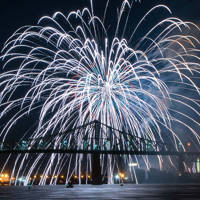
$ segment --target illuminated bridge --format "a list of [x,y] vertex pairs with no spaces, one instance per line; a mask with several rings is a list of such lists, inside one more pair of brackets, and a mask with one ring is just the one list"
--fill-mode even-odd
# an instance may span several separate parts
[[[8,145],[4,144],[0,144],[0,153],[3,154],[7,153],[11,154],[18,153],[51,153],[49,154],[55,153],[92,154],[93,160],[93,177],[94,183],[98,184],[100,181],[100,162],[100,154],[117,154],[121,155],[125,154],[134,155],[171,155],[179,157],[179,171],[182,172],[184,171],[184,166],[183,162],[186,155],[199,156],[200,152],[184,152],[182,147],[178,148],[178,152],[174,146],[164,143],[160,141],[154,141],[149,138],[145,138],[134,136],[133,134],[118,130],[109,126],[98,121],[93,121],[91,122],[59,134],[55,134],[37,138],[30,138],[26,140],[22,140],[12,147]],[[56,148],[54,144],[58,144]]]

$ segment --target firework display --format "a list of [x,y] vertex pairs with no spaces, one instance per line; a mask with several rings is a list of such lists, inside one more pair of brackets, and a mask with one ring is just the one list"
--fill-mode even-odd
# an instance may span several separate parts
[[[81,10],[73,11],[66,15],[57,11],[52,17],[44,16],[39,20],[38,25],[21,27],[7,40],[2,51],[3,71],[0,75],[0,85],[1,119],[6,121],[0,134],[4,143],[14,132],[15,126],[20,126],[24,119],[34,117],[33,127],[24,134],[20,135],[21,141],[32,138],[27,148],[32,148],[37,141],[46,136],[54,136],[53,143],[53,149],[60,148],[63,144],[61,133],[79,127],[96,120],[108,126],[135,136],[168,143],[178,150],[187,151],[189,147],[199,151],[199,142],[200,136],[198,132],[199,126],[199,84],[198,86],[200,68],[199,47],[199,41],[195,33],[200,31],[196,24],[173,17],[169,7],[162,5],[157,5],[147,12],[134,26],[129,25],[134,20],[131,14],[132,6],[127,0],[123,1],[115,18],[117,23],[109,22],[109,0],[105,6],[104,14],[100,16],[95,15],[93,1],[90,0],[90,8],[85,7]],[[32,175],[42,170],[43,176],[39,184],[46,184],[48,174],[53,175],[50,184],[56,183],[55,175],[65,171],[67,175],[66,182],[75,173],[81,175],[83,155],[53,154],[49,156],[42,154],[37,154],[33,159],[29,154],[17,155],[11,176],[24,176],[27,182]],[[124,163],[134,161],[148,169],[156,163],[162,170],[163,167],[163,156],[157,156],[156,160],[152,163],[148,156],[125,156]],[[108,165],[102,164],[102,168],[106,168],[109,183],[113,183],[114,178],[113,174],[117,164],[115,157],[110,155],[107,160]],[[170,17],[162,19],[151,26],[144,24],[151,20],[151,15],[160,10]],[[91,172],[91,156],[87,155],[84,164],[86,171]],[[77,132],[78,141],[84,146],[84,133]],[[101,137],[110,137],[107,131],[101,131]],[[192,148],[187,145],[188,139],[192,144]],[[173,167],[173,160],[169,157],[169,162]],[[101,156],[101,162],[105,162],[104,156]],[[86,132],[90,134],[89,128]]]

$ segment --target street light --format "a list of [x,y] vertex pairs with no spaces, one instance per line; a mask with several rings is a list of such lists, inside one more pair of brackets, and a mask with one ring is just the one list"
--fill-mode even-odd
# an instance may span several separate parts
[[115,177],[118,181],[119,178],[119,175],[117,174],[116,173]]
[[186,143],[187,147],[191,147],[191,143],[189,142]]
[[129,163],[129,167],[134,167],[138,166],[138,164],[133,162],[131,163]]
[[120,178],[124,178],[125,177],[124,173],[119,173]]
[[200,173],[200,158],[198,158],[197,161],[196,166],[197,164],[197,173]]
[[136,183],[137,185],[138,183],[137,177],[136,174],[134,166],[135,167],[139,166],[138,165],[138,163],[134,162],[130,163],[129,162],[130,171],[131,173],[131,167],[133,167],[133,170],[134,175]]

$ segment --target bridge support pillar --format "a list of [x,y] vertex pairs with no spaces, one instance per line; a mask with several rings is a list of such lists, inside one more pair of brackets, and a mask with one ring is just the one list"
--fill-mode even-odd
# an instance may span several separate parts
[[99,153],[96,153],[92,154],[92,184],[94,185],[98,185],[102,184],[101,168],[100,163],[100,155]]
[[184,171],[184,156],[183,155],[179,155],[179,156],[178,160],[179,158],[178,163],[178,173],[181,175],[179,176],[183,175]]
[[94,129],[95,131],[95,147],[94,147],[97,152],[92,154],[92,184],[97,185],[102,184],[101,168],[100,161],[100,154],[98,152],[100,148],[99,146],[100,130],[100,123],[97,121],[95,121]]

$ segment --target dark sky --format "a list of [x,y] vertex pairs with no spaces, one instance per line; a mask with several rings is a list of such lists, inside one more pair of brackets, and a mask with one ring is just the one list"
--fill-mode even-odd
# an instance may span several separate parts
[[[28,0],[1,0],[0,5],[0,48],[2,48],[3,44],[8,37],[18,28],[24,25],[35,25],[40,17],[47,15],[51,15],[57,11],[61,11],[66,14],[70,11],[82,8],[89,5],[89,0]],[[143,16],[142,12],[146,12],[148,10],[153,6],[159,4],[164,4],[170,7],[173,12],[173,15],[182,19],[196,22],[200,21],[200,0],[141,0],[141,4],[137,3],[136,9],[133,11],[137,14],[140,14],[141,18]],[[97,8],[97,12],[104,9],[107,0],[93,0],[96,8]],[[110,0],[110,5],[115,9],[112,9],[116,11],[116,7],[119,7],[121,0]],[[131,2],[132,0],[128,0]]]

